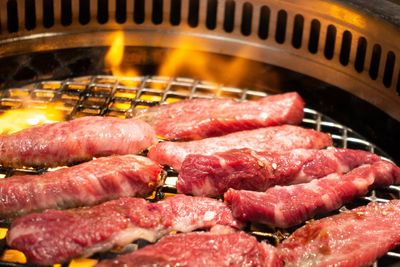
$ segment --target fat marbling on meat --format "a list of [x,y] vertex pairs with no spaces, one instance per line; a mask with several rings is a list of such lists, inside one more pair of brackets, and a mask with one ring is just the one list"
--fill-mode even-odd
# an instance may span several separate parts
[[393,200],[387,203],[371,203],[367,205],[329,217],[311,222],[298,229],[277,248],[285,262],[285,266],[289,267],[302,266],[332,266],[345,267],[370,266],[378,257],[382,256],[391,249],[400,244],[400,200]]
[[372,153],[360,150],[344,149],[329,149],[325,150],[309,149],[297,149],[286,151],[265,151],[259,152],[248,149],[237,149],[210,155],[192,154],[187,156],[183,162],[179,175],[177,183],[177,189],[179,193],[208,196],[218,196],[223,194],[230,188],[241,190],[264,191],[275,185],[288,185],[308,182],[314,179],[320,178],[332,173],[345,173],[363,164],[369,164],[380,160],[380,157]]
[[300,96],[296,93],[288,93],[269,96],[256,101],[240,101],[233,99],[198,99],[186,100],[172,104],[157,106],[137,111],[135,118],[141,119],[151,124],[155,129],[158,135],[168,140],[193,140],[223,135],[233,132],[283,124],[300,124],[304,115],[304,102]]
[[134,155],[123,155],[99,158],[82,164],[60,169],[40,175],[33,175],[15,176],[4,179],[0,179],[0,217],[11,217],[45,209],[53,208],[64,209],[97,204],[109,200],[125,196],[132,196],[145,197],[152,193],[160,183],[160,174],[162,170],[160,166],[146,157]]
[[43,167],[51,167],[67,165],[90,160],[94,157],[129,154],[135,154],[142,151],[157,142],[156,136],[153,128],[145,122],[134,119],[123,119],[111,117],[85,117],[63,122],[41,125],[25,129],[10,135],[0,135],[0,164],[6,167],[20,167],[24,166]]
[[193,233],[189,233],[172,235],[164,237],[154,245],[149,245],[132,253],[120,256],[114,259],[102,261],[94,267],[112,267],[123,266],[127,267],[142,266],[186,266],[207,267],[211,266],[232,267],[252,266],[257,267],[283,267],[283,263],[277,252],[276,248],[265,243],[260,243],[253,237],[243,232],[224,233],[206,232],[197,232]]
[[352,200],[357,197],[365,195],[371,187],[375,187],[386,186],[400,183],[400,168],[391,163],[384,161],[379,161],[372,164],[363,165],[353,170],[346,174],[331,174],[323,178],[306,183],[288,186],[277,186],[270,188],[264,192],[259,192],[229,189],[224,195],[224,198],[232,208],[234,216],[240,220],[262,223],[267,225],[285,228],[297,225],[311,218],[317,214],[329,212],[339,208],[344,204]]
[[239,228],[243,225],[233,218],[231,210],[221,201],[204,197],[193,197],[182,195],[178,195],[153,204],[141,198],[122,198],[104,203],[93,207],[63,211],[55,210],[48,210],[39,214],[30,214],[16,219],[12,224],[7,234],[7,241],[8,245],[23,252],[31,263],[42,265],[49,265],[81,256],[87,256],[100,251],[106,251],[114,247],[124,246],[138,239],[144,239],[153,242],[172,231],[189,232],[198,229],[207,229],[219,225]]
[[204,139],[186,142],[163,142],[159,143],[150,149],[148,155],[151,159],[163,165],[168,165],[179,171],[183,161],[189,154],[194,154],[211,155],[215,153],[222,152],[229,150],[247,148],[257,151],[274,150],[286,150],[298,148],[313,148],[318,149],[327,147],[332,145],[332,139],[328,134],[312,130],[290,125],[283,125],[233,133],[223,136]]

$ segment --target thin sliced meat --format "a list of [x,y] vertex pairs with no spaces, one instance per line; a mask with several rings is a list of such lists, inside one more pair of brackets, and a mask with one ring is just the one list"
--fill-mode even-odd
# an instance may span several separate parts
[[400,200],[393,200],[387,203],[371,203],[367,205],[310,223],[297,230],[277,248],[285,261],[285,266],[289,267],[302,266],[332,266],[345,267],[370,266],[378,257],[382,256],[391,249],[400,244]]
[[29,175],[21,176],[15,176],[0,180],[0,217],[10,217],[51,208],[61,209],[92,205],[124,196],[140,196],[142,197],[150,195],[160,183],[160,174],[162,170],[160,166],[146,157],[131,155],[124,155],[122,156],[112,156],[100,158],[92,161],[71,167],[59,169],[55,171],[36,176]]
[[155,161],[163,165],[168,165],[179,171],[183,161],[188,154],[194,154],[211,155],[218,152],[222,152],[234,149],[248,148],[256,151],[277,150],[288,150],[298,148],[311,148],[318,149],[333,145],[331,137],[327,134],[313,130],[289,125],[283,125],[233,133],[224,136],[209,138],[201,140],[185,142],[162,142],[156,145],[149,150],[148,156]]
[[304,115],[304,102],[300,96],[296,93],[287,93],[278,95],[269,96],[256,101],[240,101],[232,99],[199,99],[187,100],[171,104],[158,106],[147,109],[137,111],[135,118],[144,120],[154,127],[158,135],[168,140],[194,140],[208,137],[219,136],[238,131],[254,129],[262,127],[273,126],[285,124],[300,124]]
[[187,194],[209,196],[218,196],[223,194],[230,188],[241,190],[264,191],[270,187],[276,185],[288,185],[308,182],[314,179],[320,178],[332,173],[345,173],[363,164],[370,164],[380,160],[380,157],[372,153],[360,150],[342,149],[314,150],[316,149],[298,149],[287,151],[270,151],[258,152],[248,149],[239,149],[208,155],[191,154],[187,156],[183,162],[179,175],[177,185],[178,192]]
[[12,224],[7,234],[7,241],[8,245],[21,251],[26,255],[30,263],[42,265],[49,265],[59,262],[64,262],[72,258],[91,255],[96,252],[108,250],[115,247],[122,247],[138,239],[144,239],[153,242],[172,231],[189,232],[198,229],[207,229],[217,225],[224,225],[240,229],[241,223],[234,219],[230,210],[225,203],[211,198],[177,195],[156,203],[151,203],[139,198],[124,198],[107,202],[97,206],[73,210],[48,210],[40,214],[31,214],[16,219]]
[[278,256],[276,248],[265,243],[260,243],[253,237],[243,232],[233,233],[221,233],[223,234],[211,233],[197,232],[193,233],[171,235],[163,238],[154,245],[149,245],[144,248],[129,254],[120,256],[114,259],[100,262],[96,267],[105,267],[122,266],[129,267],[140,266],[144,267],[157,266],[185,266],[208,267],[213,266],[240,267],[244,266],[265,267],[283,267],[283,262]]
[[84,117],[66,122],[47,124],[26,129],[13,134],[0,136],[0,164],[7,167],[38,166],[51,167],[67,165],[79,162],[87,161],[95,157],[114,155],[133,154],[140,152],[157,142],[155,133],[151,126],[142,121],[134,119],[122,119],[110,117]]
[[400,168],[386,161],[380,161],[369,165],[363,165],[353,170],[346,174],[332,174],[320,179],[312,181],[308,183],[288,186],[276,186],[269,189],[265,192],[244,191],[244,190],[239,191],[231,189],[224,195],[225,199],[230,205],[233,211],[234,216],[240,220],[262,223],[267,225],[285,228],[297,225],[311,218],[317,214],[324,213],[335,210],[356,197],[365,195],[371,187],[387,186],[400,183]]

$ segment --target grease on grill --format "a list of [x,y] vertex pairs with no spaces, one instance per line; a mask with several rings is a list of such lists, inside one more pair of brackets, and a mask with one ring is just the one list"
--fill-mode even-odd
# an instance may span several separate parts
[[[244,100],[256,100],[267,95],[263,92],[227,87],[221,85],[184,78],[149,77],[117,78],[110,76],[86,76],[62,81],[46,81],[29,85],[23,88],[6,89],[0,99],[0,115],[11,108],[17,108],[22,106],[27,96],[31,98],[31,107],[39,108],[58,101],[64,104],[59,108],[64,111],[67,118],[73,118],[91,115],[101,115],[128,118],[134,116],[134,110],[140,108],[147,108],[159,104],[171,103],[193,98],[229,97]],[[302,126],[326,132],[331,134],[337,147],[359,148],[377,153],[385,158],[389,158],[385,153],[348,128],[312,109],[306,108]],[[263,225],[248,225],[245,230],[253,235],[259,240],[265,240],[270,243],[276,245],[288,236],[296,228],[288,229],[273,229]],[[386,201],[393,198],[400,198],[400,186],[392,186],[383,190],[373,190],[366,196],[345,206],[351,208],[368,203],[370,201]],[[165,168],[164,183],[147,199],[151,201],[157,201],[176,194],[175,186],[178,174],[171,168]],[[0,237],[1,261],[6,262],[8,266],[25,266],[26,258],[22,253],[6,248],[4,236],[7,230],[6,228],[0,228]],[[111,251],[96,254],[89,259],[76,259],[62,266],[78,267],[87,267],[92,266],[100,259],[115,257],[120,251]],[[18,174],[38,174],[47,170],[28,168],[16,169],[4,168],[0,166],[0,179]],[[386,258],[400,259],[399,253],[393,251],[388,253]],[[139,248],[148,244],[142,240],[132,244]],[[6,227],[7,221],[0,225]]]

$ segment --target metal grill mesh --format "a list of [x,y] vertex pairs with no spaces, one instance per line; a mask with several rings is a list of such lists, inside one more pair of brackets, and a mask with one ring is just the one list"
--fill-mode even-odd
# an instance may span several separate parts
[[[45,81],[29,85],[22,88],[11,88],[0,92],[0,115],[7,110],[19,108],[29,108],[40,109],[44,108],[50,103],[62,103],[56,107],[65,112],[67,119],[95,115],[128,118],[134,116],[135,110],[151,106],[176,102],[184,99],[226,97],[244,100],[255,100],[267,96],[265,92],[229,87],[207,82],[184,78],[155,77],[151,76],[124,78],[118,78],[111,76],[86,76],[59,81]],[[305,115],[302,126],[311,128],[331,134],[336,147],[362,149],[376,153],[385,159],[391,160],[383,151],[349,128],[342,125],[313,109],[305,108]],[[366,196],[341,209],[352,208],[359,205],[365,204],[369,201],[379,201],[384,202],[394,198],[400,198],[400,186],[391,186],[381,190],[373,190]],[[294,229],[283,230],[273,229],[259,225],[252,225],[246,230],[261,240],[267,240],[275,245],[290,234]],[[177,175],[172,169],[166,168],[166,178],[164,183],[153,196],[153,200],[159,200],[169,193],[176,193],[175,186]],[[27,168],[19,169],[5,168],[0,165],[0,179],[19,174],[36,174],[52,170]],[[4,256],[9,250],[5,250],[3,245],[3,255],[0,259],[0,266],[16,266],[24,264],[8,262]],[[391,260],[400,260],[400,254],[393,251],[386,254],[385,258]],[[101,258],[105,255],[96,255],[95,258]]]

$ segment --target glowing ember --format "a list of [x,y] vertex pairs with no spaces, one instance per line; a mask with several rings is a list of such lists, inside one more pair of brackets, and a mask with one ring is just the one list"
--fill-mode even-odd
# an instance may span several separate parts
[[33,109],[28,108],[24,109],[17,109],[9,110],[4,113],[0,116],[0,134],[10,134],[21,130],[27,128],[37,125],[48,123],[56,122],[64,120],[64,113],[59,109],[57,104],[49,105],[43,109]]
[[[119,31],[111,36],[112,40],[112,44],[106,55],[105,60],[106,67],[111,70],[112,74],[117,77],[135,77],[139,75],[138,71],[132,68],[126,68],[126,69],[121,66],[124,56],[125,37],[123,32]],[[135,81],[123,80],[123,84],[128,86],[133,87],[138,83]]]

